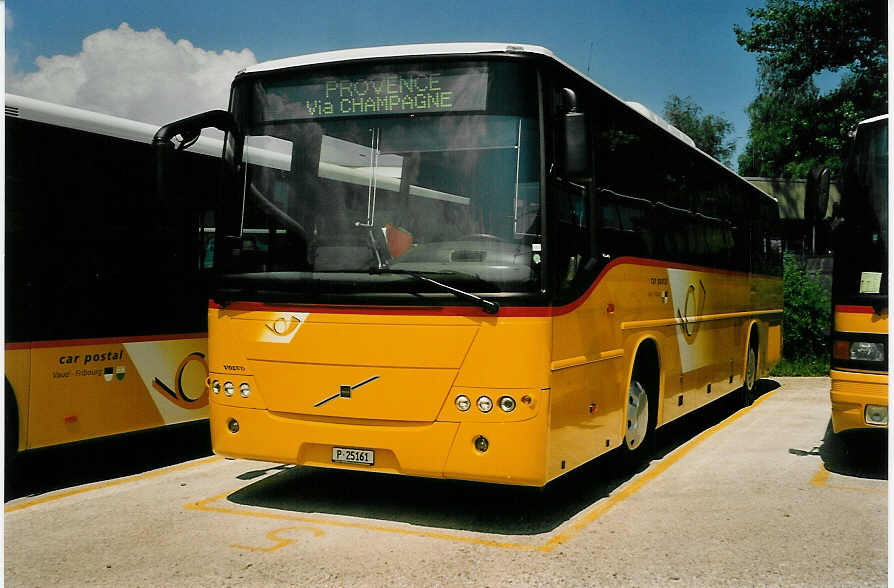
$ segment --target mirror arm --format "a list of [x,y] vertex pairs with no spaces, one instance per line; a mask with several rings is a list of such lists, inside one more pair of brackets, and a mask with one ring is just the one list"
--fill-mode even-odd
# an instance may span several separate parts
[[170,145],[174,136],[181,135],[186,143],[197,139],[202,129],[213,127],[225,132],[238,133],[238,128],[231,114],[224,110],[213,110],[182,119],[163,126],[155,133],[152,143],[156,146]]

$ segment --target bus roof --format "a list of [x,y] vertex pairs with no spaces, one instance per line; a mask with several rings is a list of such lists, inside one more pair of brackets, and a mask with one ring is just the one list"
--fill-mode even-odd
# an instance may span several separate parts
[[[246,74],[262,73],[314,65],[365,60],[370,59],[448,55],[493,54],[497,53],[538,55],[556,61],[650,121],[663,130],[718,165],[725,166],[715,158],[700,149],[690,137],[657,114],[638,102],[623,100],[569,64],[560,59],[550,50],[542,46],[518,43],[470,42],[440,43],[399,45],[349,49],[315,53],[268,61],[251,66],[240,71],[236,77]],[[774,198],[765,192],[766,197]]]
[[241,73],[256,73],[311,65],[370,59],[401,57],[416,57],[457,54],[462,55],[481,53],[527,53],[543,55],[557,60],[552,52],[542,46],[513,43],[467,43],[440,43],[400,45],[350,49],[316,53],[263,62],[246,68]]
[[[151,124],[100,113],[83,109],[57,104],[7,93],[5,97],[5,116],[37,122],[129,140],[145,143],[151,143],[154,135],[159,127]],[[223,142],[219,139],[203,137],[190,148],[190,152],[196,152],[220,158],[223,148]]]
[[[400,45],[350,49],[316,53],[264,62],[244,69],[239,73],[258,73],[314,65],[383,58],[402,57],[417,57],[441,55],[466,55],[482,53],[532,54],[547,57],[574,71],[594,84],[598,84],[563,61],[548,49],[541,46],[517,43],[502,43],[486,42],[444,43]],[[626,104],[691,147],[695,147],[695,143],[691,138],[640,103],[627,101]],[[608,91],[600,86],[603,91]]]

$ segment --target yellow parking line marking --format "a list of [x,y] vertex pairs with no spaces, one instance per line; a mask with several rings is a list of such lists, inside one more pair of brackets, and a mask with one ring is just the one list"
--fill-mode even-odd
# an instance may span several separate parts
[[530,550],[535,549],[537,545],[508,543],[479,538],[459,536],[441,532],[407,529],[331,519],[324,519],[294,515],[220,507],[211,505],[224,499],[233,492],[228,492],[191,504],[185,505],[184,509],[206,511],[241,516],[246,516],[265,519],[291,521],[312,524],[320,524],[338,527],[387,532],[414,536],[448,540],[502,548]]
[[825,468],[822,464],[810,482],[815,487],[832,489],[874,493],[887,493],[887,489],[875,488],[864,488],[851,486],[829,485],[828,481],[830,473]]
[[579,519],[542,544],[506,542],[478,537],[458,535],[442,532],[393,527],[366,523],[308,517],[296,515],[218,506],[213,504],[226,499],[232,492],[225,493],[193,503],[185,505],[185,509],[266,519],[279,520],[401,534],[506,549],[547,552],[570,540],[612,508],[634,494],[681,459],[692,450],[714,434],[730,425],[775,394],[772,390],[758,398],[752,406],[738,411],[725,420],[706,430],[670,454],[606,498],[596,504]]
[[295,543],[298,539],[290,539],[277,536],[279,533],[293,530],[308,531],[312,532],[314,537],[319,537],[325,534],[324,531],[316,527],[308,526],[292,526],[283,528],[276,529],[266,534],[266,538],[276,543],[271,547],[256,547],[237,544],[232,544],[231,547],[246,550],[260,552],[271,552]]
[[650,481],[660,475],[692,450],[714,434],[736,421],[775,393],[771,391],[757,399],[750,407],[738,411],[720,423],[704,431],[669,455],[656,465],[648,469],[626,486],[609,496],[574,523],[565,532],[561,532],[551,539],[542,547],[540,551],[549,551],[573,538],[614,506],[633,495]]
[[819,487],[825,487],[829,474],[829,473],[822,464],[818,470],[811,481],[811,485]]
[[42,497],[21,503],[5,507],[5,514],[58,500],[72,496],[100,489],[137,481],[147,479],[225,459],[219,456],[213,456],[208,458],[167,467],[142,474],[117,479],[79,487],[74,489]]

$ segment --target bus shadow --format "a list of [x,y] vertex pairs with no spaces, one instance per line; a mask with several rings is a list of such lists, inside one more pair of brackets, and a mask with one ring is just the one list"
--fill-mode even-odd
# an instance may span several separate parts
[[836,435],[833,430],[830,418],[821,446],[817,450],[827,471],[846,476],[883,480],[888,480],[888,429],[863,429],[844,431]]
[[[227,499],[233,503],[301,513],[319,513],[411,524],[426,527],[507,535],[534,535],[549,532],[612,493],[617,488],[648,467],[648,463],[635,467],[628,462],[621,451],[615,450],[576,469],[540,489],[451,480],[417,478],[367,472],[300,467],[289,467],[265,477],[229,495]],[[662,428],[657,437],[653,460],[661,459],[700,433],[727,419],[741,408],[731,394]],[[282,468],[244,472],[237,479],[251,479]],[[763,393],[779,385],[774,382],[763,382]]]
[[210,437],[207,420],[205,420],[59,446],[25,452],[17,456],[11,468],[4,472],[4,501],[41,494],[65,488],[137,474],[211,455]]

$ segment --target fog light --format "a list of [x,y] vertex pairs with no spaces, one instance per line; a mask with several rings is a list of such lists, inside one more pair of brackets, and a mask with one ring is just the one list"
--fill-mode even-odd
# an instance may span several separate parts
[[879,425],[887,425],[888,421],[887,406],[873,405],[867,405],[865,411],[864,416],[866,424]]
[[499,400],[499,405],[502,410],[507,413],[512,412],[516,407],[516,401],[512,397],[508,396],[502,396]]
[[224,385],[224,391],[226,396],[231,397],[235,391],[235,387],[233,383],[229,381],[227,381]]
[[218,380],[214,380],[211,387],[215,394],[219,394],[221,389],[221,385],[219,381]]
[[474,443],[476,450],[483,453],[487,451],[489,447],[489,443],[487,439],[483,436],[479,436],[475,439]]
[[242,397],[244,398],[248,398],[250,394],[250,387],[248,383],[244,382],[240,384],[240,392]]
[[493,402],[488,396],[482,396],[477,399],[477,405],[479,409],[482,413],[487,413],[491,411],[493,407]]
[[458,410],[465,412],[469,410],[471,406],[471,401],[467,396],[463,395],[458,395],[455,400],[455,404]]
[[240,427],[238,423],[235,419],[231,418],[228,421],[227,425],[230,432],[234,434],[238,432]]

